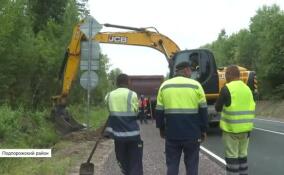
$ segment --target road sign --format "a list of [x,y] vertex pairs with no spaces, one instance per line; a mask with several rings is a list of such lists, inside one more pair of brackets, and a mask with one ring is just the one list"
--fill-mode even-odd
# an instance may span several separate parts
[[84,72],[81,77],[80,79],[80,83],[83,88],[87,90],[90,90],[96,87],[98,83],[98,77],[96,73],[92,71],[88,72],[89,71],[85,72]]
[[[87,41],[81,41],[81,60],[88,60],[89,58],[89,42]],[[92,49],[91,47],[92,52],[91,55],[91,59],[99,60],[100,56],[99,58],[100,49],[99,44],[97,42],[93,41],[91,41],[91,45]]]
[[[81,84],[83,88],[87,89],[87,94],[88,116],[90,116],[90,90],[96,86],[98,82],[98,77],[96,73],[91,70],[97,70],[99,67],[99,46],[97,43],[93,43],[92,38],[102,29],[102,25],[97,22],[93,17],[89,16],[84,20],[84,23],[80,25],[80,29],[82,33],[84,33],[86,37],[88,40],[85,45],[82,41],[81,46],[81,61],[80,66],[81,70],[87,70],[87,72],[84,72],[82,76],[81,75],[80,84]],[[88,117],[87,122],[87,128],[89,128],[89,117]]]
[[80,29],[85,35],[88,39],[92,38],[94,36],[102,29],[102,25],[97,22],[92,16],[88,16],[87,18],[86,16],[84,23],[80,25]]
[[[94,70],[98,70],[99,68],[99,58],[100,48],[98,43],[93,41],[91,41],[91,44],[90,46],[88,41],[82,41],[81,44],[81,55],[80,66],[80,70],[86,71],[84,70],[89,70],[89,63],[90,65],[90,71]],[[91,46],[91,53],[90,51],[89,47]],[[91,55],[91,57],[90,58],[90,53]]]
[[85,71],[89,70],[89,63],[90,65],[90,69],[91,71],[98,70],[99,68],[99,60],[91,60],[90,62],[87,60],[81,60],[80,63],[80,70]]

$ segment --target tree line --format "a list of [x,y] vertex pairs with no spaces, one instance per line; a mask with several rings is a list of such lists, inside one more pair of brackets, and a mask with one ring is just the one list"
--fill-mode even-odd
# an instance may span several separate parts
[[247,68],[256,71],[258,82],[258,86],[260,98],[265,99],[284,99],[284,13],[277,4],[270,6],[264,6],[256,11],[256,15],[251,18],[248,29],[243,29],[238,32],[228,36],[223,28],[220,32],[217,39],[211,43],[201,47],[207,48],[213,51],[217,63],[220,67],[232,64],[236,64]]
[[[33,109],[43,108],[51,105],[51,96],[60,94],[61,89],[61,80],[58,79],[58,73],[63,60],[64,54],[72,35],[73,27],[83,18],[90,13],[86,5],[87,0],[1,0],[0,3],[0,19],[1,23],[0,28],[0,104],[7,104],[12,107],[21,107]],[[98,71],[100,82],[98,86],[92,93],[97,94],[92,96],[92,102],[96,104],[101,103],[108,88],[107,72],[109,63],[106,55],[101,55],[100,67]],[[83,101],[86,95],[86,91],[79,87],[79,75],[71,92],[70,101],[79,103]]]
[[[31,109],[45,108],[47,106],[51,106],[51,96],[59,94],[61,90],[61,80],[58,79],[58,74],[64,55],[67,46],[70,41],[73,28],[89,11],[86,6],[87,0],[5,0],[0,0],[0,104],[7,104],[12,107],[18,107],[20,106]],[[264,6],[257,11],[256,15],[251,18],[251,22],[248,29],[243,29],[238,32],[228,36],[225,30],[221,30],[217,40],[202,47],[207,48],[213,51],[219,67],[231,64],[237,64],[256,71],[259,84],[259,90],[262,98],[284,98],[284,14],[280,7],[276,5]],[[103,102],[105,93],[114,86],[110,81],[114,81],[116,76],[121,70],[114,70],[107,74],[109,67],[108,57],[101,54],[100,67],[98,71],[100,82],[97,87],[93,90],[91,100],[93,104],[97,105]],[[86,95],[86,91],[79,86],[79,75],[72,88],[69,101],[73,103],[81,103],[85,101]]]

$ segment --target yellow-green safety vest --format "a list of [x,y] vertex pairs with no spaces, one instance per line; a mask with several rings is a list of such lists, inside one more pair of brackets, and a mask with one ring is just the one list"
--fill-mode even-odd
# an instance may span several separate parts
[[192,79],[187,78],[183,77],[179,76],[181,77],[176,77],[166,81],[160,87],[157,99],[157,104],[156,109],[159,110],[163,110],[165,114],[197,114],[198,112],[199,107],[207,107],[207,105],[205,95],[203,89],[200,84],[200,83]]
[[114,138],[122,138],[139,136],[140,134],[139,127],[136,121],[137,116],[138,112],[138,101],[137,94],[133,91],[130,90],[126,88],[119,88],[115,90],[106,95],[106,98],[105,98],[109,112],[109,118],[108,125],[106,129],[106,131],[112,134]]
[[138,101],[137,94],[134,92],[126,88],[119,88],[109,93],[106,97],[107,106],[111,116],[135,116],[137,115],[138,107]]
[[220,124],[220,128],[224,131],[234,133],[239,133],[251,131],[253,128],[253,120],[255,116],[255,101],[254,101],[252,93],[250,89],[243,81],[239,80],[237,80],[226,84],[231,96],[231,103],[228,107],[224,105],[222,110]]

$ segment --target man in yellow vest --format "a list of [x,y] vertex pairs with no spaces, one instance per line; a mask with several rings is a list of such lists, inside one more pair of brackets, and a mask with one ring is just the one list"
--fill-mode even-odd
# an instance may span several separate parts
[[140,131],[139,126],[137,122],[138,106],[138,100],[137,95],[135,92],[128,89],[128,76],[125,74],[121,74],[117,76],[116,84],[118,88],[110,92],[106,96],[106,103],[109,111],[109,115],[108,124],[106,128],[106,131],[114,140],[116,157],[123,174],[128,175],[143,175],[142,157],[143,151],[143,143],[140,137]]
[[157,98],[156,115],[156,124],[158,129],[159,127],[161,137],[165,139],[165,147],[167,171],[167,175],[178,175],[180,158],[182,153],[184,153],[184,161],[187,175],[198,175],[199,154],[200,144],[203,139],[205,139],[206,135],[208,116],[206,98],[202,87],[199,82],[189,78],[191,75],[191,70],[188,62],[181,62],[176,67],[175,77],[164,82],[160,87]]
[[225,149],[226,171],[228,175],[247,175],[248,173],[247,153],[249,141],[249,136],[250,132],[253,128],[253,120],[255,116],[255,104],[252,93],[250,89],[244,82],[240,80],[240,72],[237,66],[233,65],[226,68],[225,77],[227,82],[225,86],[221,89],[220,95],[215,105],[216,111],[221,113],[220,128],[222,129],[223,133],[222,139],[224,144]]

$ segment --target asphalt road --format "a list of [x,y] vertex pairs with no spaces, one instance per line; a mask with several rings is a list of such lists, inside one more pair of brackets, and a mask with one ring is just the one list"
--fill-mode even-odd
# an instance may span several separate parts
[[[141,125],[141,135],[144,142],[143,157],[143,167],[145,175],[162,175],[166,174],[166,167],[164,149],[164,140],[160,138],[159,133],[157,128],[156,130],[155,124],[150,122],[146,125]],[[211,160],[204,154],[200,153],[199,174],[202,175],[225,175],[225,170],[215,162]],[[120,175],[121,173],[116,161],[114,151],[110,155],[107,161],[104,166],[103,170],[101,174],[106,175]],[[185,174],[185,169],[184,164],[182,159],[180,163],[180,173],[181,175]]]
[[[250,141],[248,157],[249,165],[249,175],[284,175],[284,122],[280,122],[276,121],[261,119],[255,119],[254,124],[255,122],[255,127],[251,134]],[[222,141],[221,140],[221,134],[220,130],[216,129],[211,129],[207,141],[203,145],[203,147],[211,152],[217,156],[215,160],[224,164],[224,160],[220,160],[224,158]]]

